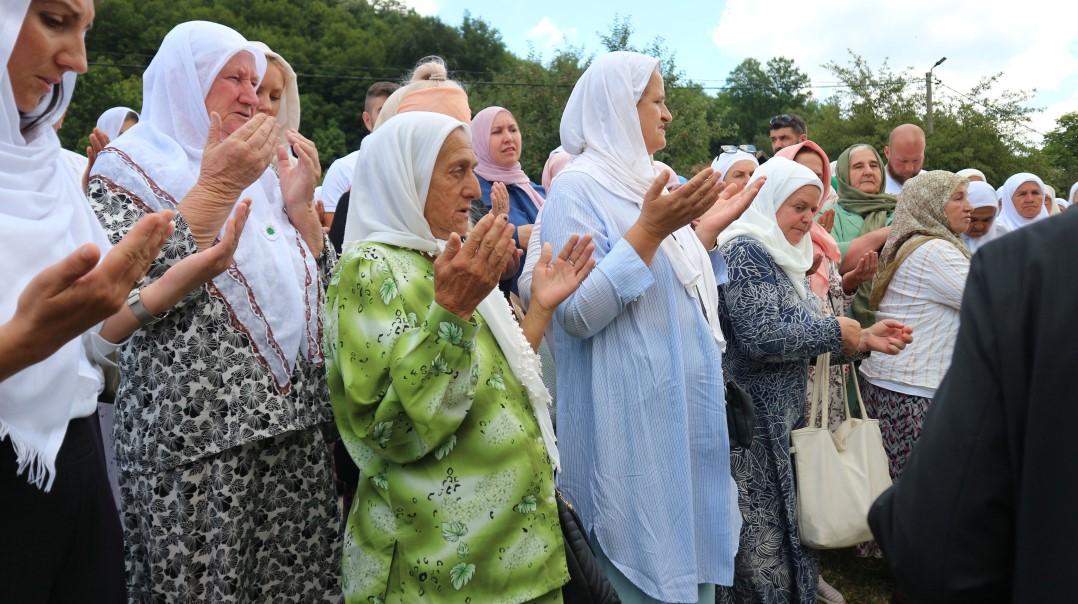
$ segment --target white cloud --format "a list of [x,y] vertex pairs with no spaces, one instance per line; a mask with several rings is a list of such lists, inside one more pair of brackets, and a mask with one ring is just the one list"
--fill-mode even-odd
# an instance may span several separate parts
[[543,16],[527,33],[525,38],[534,43],[539,50],[544,51],[552,50],[559,46],[568,39],[576,38],[576,30],[573,28],[559,28],[548,16]]
[[[835,77],[821,67],[826,62],[847,63],[847,48],[861,55],[875,68],[886,58],[896,71],[912,66],[914,73],[921,77],[938,58],[948,56],[947,62],[934,70],[936,77],[952,88],[965,91],[981,78],[1003,71],[1000,87],[1015,90],[1038,91],[1030,105],[1050,107],[1035,119],[1035,127],[1043,133],[1063,111],[1078,109],[1078,27],[1078,3],[1026,0],[1018,4],[1010,0],[906,0],[899,2],[849,2],[845,0],[819,0],[810,6],[799,0],[728,0],[711,35],[715,46],[734,58],[754,57],[763,60],[776,56],[790,56],[817,84],[834,82]],[[1066,102],[1050,102],[1065,98]]]
[[433,16],[437,14],[440,8],[437,0],[402,0],[402,4],[407,7],[413,9],[419,14],[423,16]]

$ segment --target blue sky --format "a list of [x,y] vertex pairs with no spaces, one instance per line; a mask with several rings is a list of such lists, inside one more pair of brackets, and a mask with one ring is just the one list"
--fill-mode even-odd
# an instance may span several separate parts
[[[774,56],[789,56],[821,87],[835,81],[821,66],[828,61],[847,62],[847,47],[864,56],[876,68],[887,58],[892,69],[910,67],[920,76],[941,56],[949,59],[933,72],[947,86],[964,92],[981,77],[1004,71],[1003,87],[1038,92],[1029,105],[1046,109],[1032,119],[1034,128],[1042,133],[1051,129],[1060,114],[1078,110],[1078,2],[975,0],[909,0],[859,3],[846,0],[722,0],[710,3],[664,0],[659,1],[625,0],[615,3],[557,0],[404,0],[422,14],[435,15],[450,24],[459,24],[466,10],[497,28],[512,51],[523,56],[532,48],[548,57],[555,48],[569,44],[594,52],[599,50],[599,32],[606,32],[617,14],[630,17],[636,31],[635,42],[643,46],[659,35],[676,54],[677,63],[688,77],[706,86],[721,86],[729,71],[748,56],[764,61]],[[816,88],[813,94],[825,97],[829,88]],[[936,88],[939,95],[954,94],[948,90]]]

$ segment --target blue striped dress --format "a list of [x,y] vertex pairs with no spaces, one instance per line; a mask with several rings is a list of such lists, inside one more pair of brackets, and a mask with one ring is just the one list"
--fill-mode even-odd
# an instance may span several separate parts
[[[553,346],[557,367],[558,435],[563,468],[557,482],[609,559],[640,590],[661,602],[697,602],[699,584],[731,585],[741,523],[736,487],[731,475],[720,350],[696,301],[684,290],[663,252],[658,252],[649,268],[622,236],[639,217],[639,205],[607,190],[586,174],[568,172],[558,178],[542,209],[541,239],[559,249],[573,233],[593,235],[597,267],[579,289],[559,307],[553,326]],[[726,266],[719,252],[710,255],[718,283],[725,282]]]

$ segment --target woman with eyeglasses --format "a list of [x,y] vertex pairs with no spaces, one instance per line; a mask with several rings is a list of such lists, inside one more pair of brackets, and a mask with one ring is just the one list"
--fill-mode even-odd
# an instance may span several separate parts
[[721,154],[714,159],[711,166],[722,181],[728,184],[738,184],[741,189],[745,187],[755,170],[760,165],[755,155],[756,147],[752,145],[723,145]]

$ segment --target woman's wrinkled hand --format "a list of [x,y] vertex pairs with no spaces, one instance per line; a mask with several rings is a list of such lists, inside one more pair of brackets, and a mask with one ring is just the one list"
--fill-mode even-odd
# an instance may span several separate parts
[[227,201],[229,211],[241,192],[257,180],[265,171],[270,164],[279,134],[279,127],[274,118],[262,113],[257,114],[241,127],[228,136],[222,136],[220,115],[212,112],[210,127],[200,166],[199,185],[218,194]]
[[505,214],[497,215],[487,214],[472,229],[466,241],[462,242],[458,233],[452,233],[443,252],[434,262],[435,301],[442,307],[465,320],[469,320],[478,304],[496,287],[510,257],[517,252],[512,237],[514,229]]

